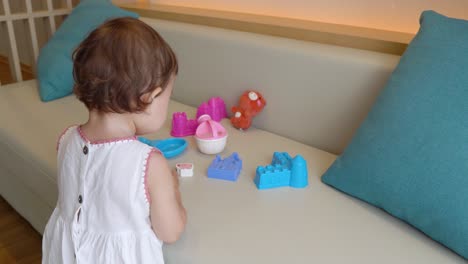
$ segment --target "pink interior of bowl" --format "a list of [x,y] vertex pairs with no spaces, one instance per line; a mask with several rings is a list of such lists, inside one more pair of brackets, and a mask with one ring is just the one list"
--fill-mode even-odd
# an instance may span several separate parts
[[219,123],[215,121],[211,120],[208,120],[201,122],[198,127],[195,134],[197,138],[208,140],[213,139],[217,139],[225,137],[227,133],[224,127]]

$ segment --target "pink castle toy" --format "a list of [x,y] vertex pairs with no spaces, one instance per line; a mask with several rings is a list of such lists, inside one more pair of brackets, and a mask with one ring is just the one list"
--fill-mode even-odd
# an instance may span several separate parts
[[218,122],[227,117],[226,105],[222,98],[218,97],[213,97],[208,100],[208,101],[203,103],[198,107],[197,114],[197,119],[201,116],[206,114],[210,116],[212,120]]
[[173,112],[172,126],[171,135],[175,137],[183,137],[187,136],[194,135],[196,130],[198,126],[198,124],[197,120],[188,120],[185,112],[175,112],[174,114]]

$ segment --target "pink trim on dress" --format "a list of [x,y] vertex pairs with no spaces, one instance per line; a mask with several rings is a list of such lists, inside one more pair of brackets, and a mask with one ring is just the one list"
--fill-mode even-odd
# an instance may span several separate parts
[[98,140],[92,141],[88,139],[82,130],[81,125],[76,127],[80,136],[84,141],[89,142],[89,143],[94,145],[101,144],[116,142],[132,140],[137,140],[137,137],[135,136],[131,136],[127,137],[110,139],[102,140]]
[[58,151],[60,144],[61,141],[66,132],[71,128],[78,125],[75,124],[70,126],[69,126],[64,130],[62,130],[64,131],[60,133],[62,134],[60,134],[56,143],[56,151]]

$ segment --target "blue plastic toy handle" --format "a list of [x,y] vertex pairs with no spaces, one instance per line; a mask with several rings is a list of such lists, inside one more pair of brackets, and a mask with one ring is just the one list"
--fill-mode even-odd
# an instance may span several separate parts
[[175,157],[179,155],[186,149],[187,145],[187,143],[185,139],[181,138],[170,138],[162,140],[152,140],[142,137],[138,137],[139,141],[146,144],[156,148],[160,150],[163,154],[165,158],[171,158]]

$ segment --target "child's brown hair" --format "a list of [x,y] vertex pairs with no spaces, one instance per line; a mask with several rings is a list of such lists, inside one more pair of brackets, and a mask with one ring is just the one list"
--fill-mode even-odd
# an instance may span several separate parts
[[173,75],[178,73],[178,64],[176,56],[170,47],[158,33],[148,25],[137,19],[125,17],[109,20],[90,33],[88,37],[80,44],[73,54],[73,75],[75,80],[74,91],[79,100],[83,102],[89,110],[96,110],[101,112],[130,113],[143,111],[148,104],[143,100],[142,95],[152,92],[158,87],[165,88]]

